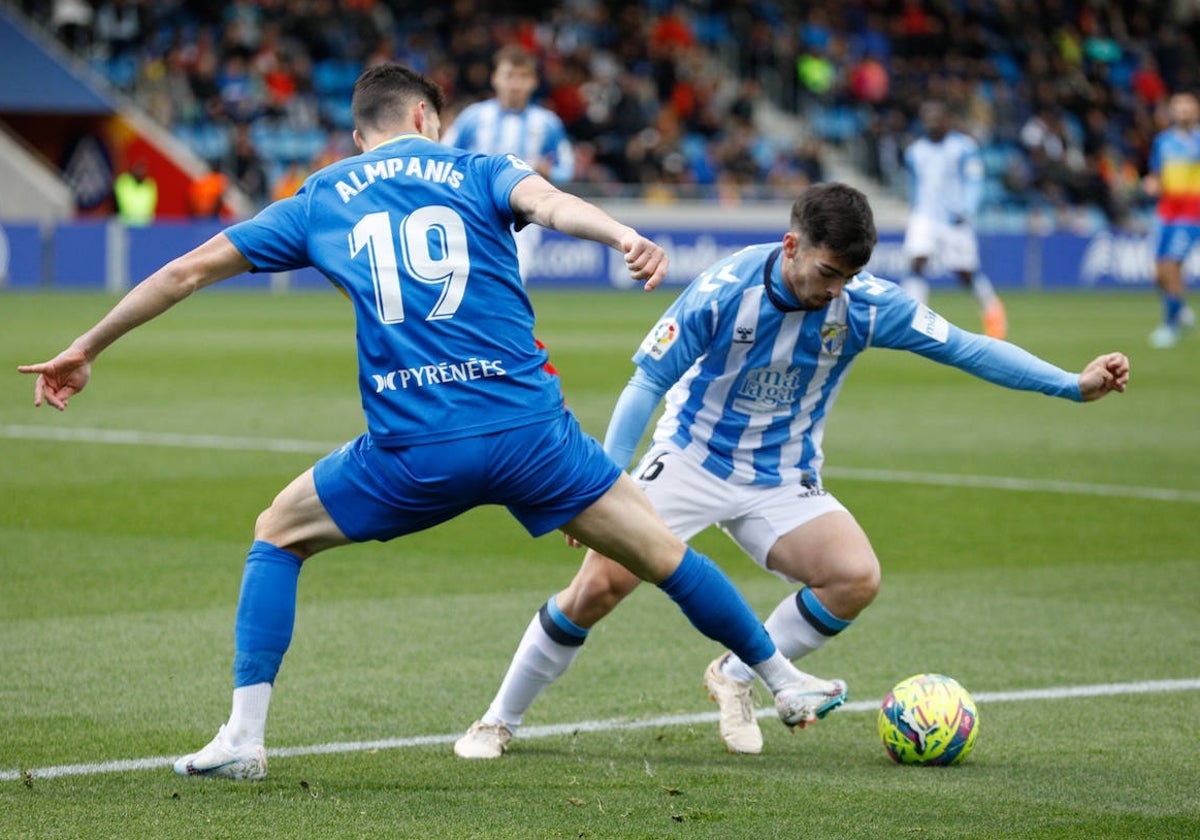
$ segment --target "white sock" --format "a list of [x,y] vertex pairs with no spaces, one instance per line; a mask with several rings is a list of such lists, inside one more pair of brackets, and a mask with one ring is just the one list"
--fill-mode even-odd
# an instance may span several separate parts
[[226,738],[234,745],[264,740],[266,722],[272,689],[272,684],[264,682],[234,689],[231,714],[225,729]]
[[974,296],[982,309],[986,309],[998,298],[993,285],[988,277],[980,273],[976,273],[972,278],[970,282],[970,286]]
[[787,685],[796,683],[804,679],[805,675],[796,668],[778,649],[771,658],[753,666],[753,671],[764,681],[771,693],[775,694]]
[[[795,661],[823,646],[829,639],[805,619],[798,609],[795,594],[790,594],[779,603],[765,623],[765,627],[782,655],[789,660]],[[733,654],[723,664],[721,671],[725,676],[742,681],[754,680],[754,671]]]
[[543,690],[565,672],[581,649],[582,645],[563,645],[551,639],[543,628],[540,616],[536,613],[525,632],[497,694],[482,719],[487,724],[503,723],[512,731],[520,725],[525,713]]

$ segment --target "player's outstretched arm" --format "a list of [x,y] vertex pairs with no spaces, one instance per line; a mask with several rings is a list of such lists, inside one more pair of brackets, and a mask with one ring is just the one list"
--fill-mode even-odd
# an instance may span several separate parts
[[1123,354],[1114,352],[1100,356],[1087,365],[1080,375],[1079,382],[1080,391],[1084,401],[1094,401],[1113,391],[1125,392],[1130,373],[1129,359]]
[[541,177],[531,176],[523,179],[514,187],[510,195],[510,205],[521,218],[575,237],[599,242],[622,252],[631,275],[636,280],[644,281],[644,288],[650,292],[666,277],[668,259],[662,248],[630,227],[621,223],[600,208],[582,199],[558,189]]
[[90,376],[91,364],[102,351],[127,332],[159,315],[200,288],[249,270],[253,266],[222,232],[195,249],[165,265],[136,286],[94,326],[54,358],[43,363],[18,366],[18,372],[38,375],[35,385],[35,406],[40,406],[44,401],[61,411],[67,408],[68,399],[85,387]]

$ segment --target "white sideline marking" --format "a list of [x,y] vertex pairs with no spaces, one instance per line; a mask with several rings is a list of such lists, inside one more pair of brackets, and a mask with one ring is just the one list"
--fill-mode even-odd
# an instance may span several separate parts
[[148,432],[133,430],[110,430],[79,428],[62,428],[21,425],[0,425],[0,437],[12,439],[61,441],[70,442],[229,450],[241,450],[325,454],[338,447],[342,443],[324,443],[312,441],[280,439]]
[[1200,503],[1200,491],[1121,485],[1114,485],[1007,477],[978,476],[845,467],[829,467],[822,471],[822,476],[888,483],[904,483],[934,485],[953,487],[973,487],[1019,491],[1086,495]]
[[[843,467],[828,467],[822,472],[825,477],[888,483],[919,484],[953,487],[972,487],[1018,491],[1200,503],[1200,490],[1191,490],[1048,480]],[[0,429],[0,438],[126,445],[141,445],[207,449],[301,453],[324,455],[344,443],[265,438],[146,432],[134,430],[111,430],[21,425],[2,425]]]
[[[1057,687],[1017,691],[974,693],[973,697],[978,704],[1035,700],[1055,700],[1137,694],[1200,690],[1200,678]],[[621,731],[716,722],[719,716],[714,712],[664,716],[639,720],[613,719],[584,721],[520,728],[517,738],[528,739],[587,732]],[[455,734],[418,736],[354,742],[341,742],[267,749],[268,757],[287,757],[332,754],[446,744],[451,744],[461,736],[460,732]],[[54,766],[27,770],[0,771],[0,781],[13,781],[27,778],[42,779],[153,769],[172,766],[174,757],[159,757],[84,764]],[[879,709],[881,700],[852,702],[844,705],[838,712],[870,712]],[[775,715],[773,708],[763,708],[756,713],[761,718]]]

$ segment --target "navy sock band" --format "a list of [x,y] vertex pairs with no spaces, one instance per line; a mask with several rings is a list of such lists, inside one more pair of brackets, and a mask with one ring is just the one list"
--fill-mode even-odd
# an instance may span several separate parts
[[581,646],[585,641],[589,631],[577,625],[568,618],[557,606],[554,596],[539,608],[538,616],[543,629],[553,641],[564,646],[575,647]]
[[851,621],[838,618],[828,611],[813,592],[807,586],[796,593],[796,604],[801,616],[821,634],[830,637],[838,634],[851,624]]
[[725,574],[711,560],[688,547],[680,566],[659,586],[681,609],[692,624],[705,635],[725,645],[744,662],[752,666],[769,659],[776,651],[774,643],[744,598]]
[[239,687],[265,682],[273,684],[284,654],[290,645],[294,626],[298,578],[303,561],[294,554],[262,541],[255,541],[248,554],[243,575],[235,626],[234,686]]

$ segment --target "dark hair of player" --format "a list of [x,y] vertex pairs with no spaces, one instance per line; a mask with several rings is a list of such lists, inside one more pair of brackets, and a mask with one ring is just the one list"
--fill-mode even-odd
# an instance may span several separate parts
[[361,74],[354,85],[351,107],[354,124],[360,131],[363,127],[379,130],[404,121],[407,109],[423,99],[440,114],[446,106],[446,97],[440,86],[429,77],[398,64],[386,63],[370,67]]
[[519,68],[525,68],[536,71],[536,61],[533,55],[520,46],[510,44],[502,48],[495,54],[494,63],[496,67],[502,64],[507,63]]
[[868,262],[877,241],[877,234],[869,202],[862,192],[845,184],[829,182],[812,185],[803,189],[793,205],[791,215],[791,228],[811,247],[827,247],[849,264],[862,266]]

